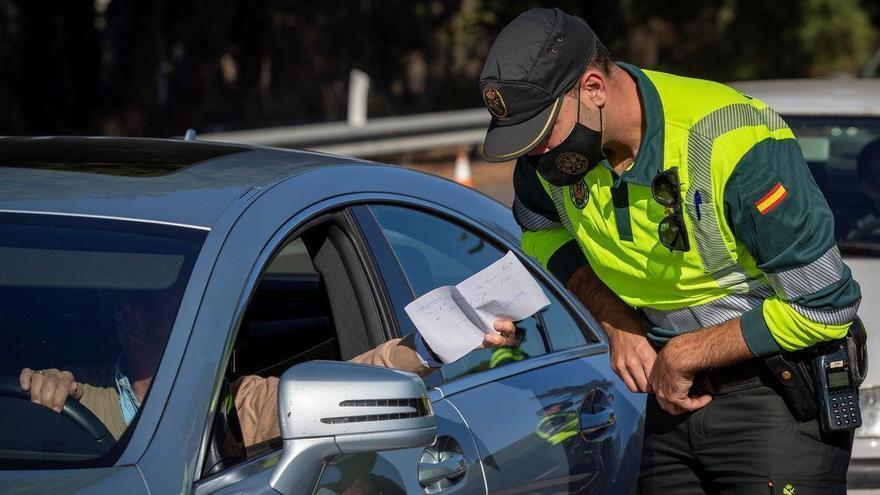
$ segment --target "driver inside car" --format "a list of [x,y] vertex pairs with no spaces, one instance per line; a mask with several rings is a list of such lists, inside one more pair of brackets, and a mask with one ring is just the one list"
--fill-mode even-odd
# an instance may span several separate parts
[[[61,370],[55,368],[38,370],[23,368],[19,375],[21,390],[30,393],[31,401],[60,412],[69,397],[79,401],[104,423],[117,440],[134,418],[144,399],[158,365],[167,336],[173,322],[174,312],[166,310],[174,304],[163,304],[165,295],[159,294],[147,303],[123,303],[114,310],[120,353],[114,364],[93,369]],[[245,446],[250,446],[280,436],[277,406],[278,377],[242,376],[232,384],[232,391]],[[414,372],[423,377],[440,365],[417,333],[403,339],[393,339],[353,358],[350,362],[368,364]],[[514,323],[498,319],[494,325],[499,334],[486,334],[480,348],[511,346],[516,344]]]

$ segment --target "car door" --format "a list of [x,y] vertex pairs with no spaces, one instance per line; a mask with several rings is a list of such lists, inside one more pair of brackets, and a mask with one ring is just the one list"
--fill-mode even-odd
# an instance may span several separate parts
[[[390,309],[387,284],[377,275],[378,270],[349,209],[328,206],[327,210],[303,225],[294,221],[286,225],[264,249],[263,263],[255,267],[251,278],[260,281],[241,296],[248,304],[230,351],[226,374],[275,376],[298,360],[333,359],[334,353],[325,349],[338,338],[337,358],[346,359],[397,334],[394,321],[385,314]],[[486,494],[485,481],[478,450],[462,416],[439,392],[430,393],[439,441],[432,447],[340,456],[326,464],[316,487],[303,487],[303,493],[334,494],[386,494],[431,493],[443,487],[446,493]],[[196,484],[196,495],[246,493],[250,494],[275,493],[267,484],[281,455],[279,439],[272,439],[247,448],[247,458],[233,460],[213,459],[210,465],[224,465],[223,469],[212,470]],[[307,352],[295,352],[296,343],[282,333],[287,328],[309,342]],[[346,349],[345,338],[364,344],[366,348]],[[305,339],[304,327],[311,333],[321,333],[319,338]],[[317,323],[326,319],[333,323],[329,329]],[[210,440],[208,446],[224,445],[228,442]],[[375,325],[365,325],[357,320],[380,322]],[[222,408],[215,408],[215,417],[221,415]],[[230,428],[219,428],[220,433],[227,434]],[[257,347],[261,342],[269,348]]]
[[505,240],[511,237],[490,230],[439,206],[431,209],[423,203],[417,206],[374,204],[356,214],[385,277],[401,277],[409,290],[392,294],[401,336],[415,330],[401,309],[413,299],[438,286],[457,283],[512,250],[532,270],[552,304],[536,315],[516,324],[524,339],[517,349],[477,350],[444,367],[430,383],[464,418],[477,444],[489,493],[625,493],[632,491],[637,474],[641,445],[643,397],[629,393],[610,369],[606,345],[599,337],[596,323],[567,291]]

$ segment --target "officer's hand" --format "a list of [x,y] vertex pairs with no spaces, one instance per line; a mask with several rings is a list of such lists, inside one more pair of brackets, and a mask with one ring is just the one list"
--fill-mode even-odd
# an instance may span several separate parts
[[712,399],[712,395],[689,396],[695,374],[682,369],[679,365],[683,361],[682,352],[687,352],[687,349],[680,349],[675,343],[675,339],[671,339],[658,355],[650,376],[650,385],[654,392],[659,405],[662,409],[671,414],[676,415],[696,410],[706,406]]
[[624,382],[629,390],[633,392],[651,392],[649,379],[657,356],[657,352],[645,336],[641,334],[619,329],[603,322],[605,333],[609,335],[611,368]]
[[73,374],[68,371],[61,371],[57,369],[33,370],[29,368],[23,368],[20,373],[20,386],[23,391],[30,392],[32,402],[51,408],[60,413],[68,396],[78,400],[83,396],[83,389],[80,383],[76,382]]
[[494,329],[499,333],[491,334],[485,334],[482,343],[478,349],[505,347],[517,347],[519,338],[515,335],[516,329],[515,324],[509,320],[497,319],[494,323]]

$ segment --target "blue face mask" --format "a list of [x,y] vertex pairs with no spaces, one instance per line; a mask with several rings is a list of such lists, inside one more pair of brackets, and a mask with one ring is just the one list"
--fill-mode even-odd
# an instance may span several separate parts
[[123,418],[127,425],[132,422],[140,407],[140,403],[137,399],[130,382],[129,378],[121,371],[120,363],[118,359],[115,374],[115,384],[120,400],[120,407]]

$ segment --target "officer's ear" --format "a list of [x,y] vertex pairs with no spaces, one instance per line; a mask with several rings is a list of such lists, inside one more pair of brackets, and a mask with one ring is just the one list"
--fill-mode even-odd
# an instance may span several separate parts
[[589,67],[582,75],[580,79],[581,101],[589,100],[596,106],[600,108],[605,106],[607,94],[608,75],[597,68]]

